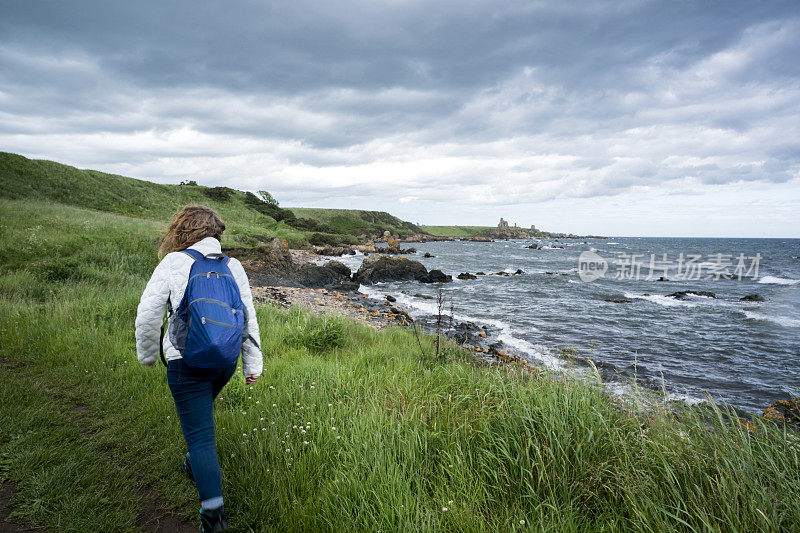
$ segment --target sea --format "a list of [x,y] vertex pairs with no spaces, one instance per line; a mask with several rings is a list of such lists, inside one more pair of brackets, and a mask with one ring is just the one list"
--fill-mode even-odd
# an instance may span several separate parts
[[[448,316],[452,301],[454,320],[487,327],[491,339],[501,340],[508,351],[559,372],[586,373],[586,358],[601,370],[603,385],[611,393],[623,396],[637,389],[652,391],[665,400],[695,404],[712,400],[744,412],[759,413],[776,401],[800,394],[800,239],[622,238],[497,240],[492,242],[451,241],[403,244],[418,251],[405,256],[454,277],[451,283],[430,284],[408,281],[361,286],[361,291],[379,300],[390,294],[416,318],[437,314],[436,295],[441,290]],[[364,255],[336,257],[355,271],[364,259]],[[458,273],[480,273],[476,279],[459,280]],[[742,301],[747,295],[757,295],[765,301]],[[700,293],[671,296],[684,290]]]

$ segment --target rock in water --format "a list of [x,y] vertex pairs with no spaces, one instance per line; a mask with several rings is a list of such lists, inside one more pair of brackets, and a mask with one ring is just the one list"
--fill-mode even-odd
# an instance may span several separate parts
[[417,261],[410,260],[404,257],[391,257],[383,255],[371,255],[363,261],[359,269],[353,276],[353,281],[357,283],[369,284],[385,281],[420,280],[428,275],[427,269],[422,264]]
[[324,267],[329,269],[346,278],[350,278],[351,274],[350,268],[340,262],[335,260],[331,260],[326,263]]
[[740,298],[740,301],[745,301],[762,302],[766,300],[763,297],[758,294],[753,293],[755,294],[750,294]]
[[464,273],[460,273],[457,277],[458,279],[465,280],[472,280],[477,279],[477,276],[466,272]]
[[681,300],[686,300],[689,295],[693,295],[712,298],[717,299],[714,293],[706,291],[700,291],[688,290],[686,291],[679,291],[674,293],[668,294],[666,296]]
[[452,277],[443,273],[442,271],[437,269],[433,269],[425,276],[419,278],[419,281],[423,283],[444,283],[452,281]]

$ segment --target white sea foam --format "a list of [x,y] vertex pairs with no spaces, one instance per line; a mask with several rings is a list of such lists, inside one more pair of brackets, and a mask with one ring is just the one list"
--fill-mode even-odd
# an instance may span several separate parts
[[[505,322],[496,319],[475,317],[458,313],[454,313],[453,319],[463,322],[471,322],[490,326],[500,330],[496,338],[526,357],[540,361],[551,369],[558,370],[563,369],[562,361],[552,354],[548,347],[541,345],[536,345],[516,336],[512,326]],[[436,315],[438,311],[436,302],[432,300],[426,300],[401,293],[394,293],[397,303],[409,308],[409,313],[413,318],[422,315]],[[372,298],[382,299],[386,293],[377,287],[361,285],[358,290]],[[537,331],[532,326],[531,331]]]
[[633,299],[641,299],[660,305],[668,307],[677,307],[681,306],[686,307],[693,307],[698,306],[696,302],[687,301],[661,295],[650,294],[644,295],[625,292],[625,297]]
[[765,314],[752,311],[748,311],[741,311],[747,319],[761,321],[765,321],[774,323],[784,327],[794,328],[795,327],[800,327],[800,319],[794,319],[789,317],[773,316],[765,315]]
[[697,405],[709,401],[705,398],[702,398],[683,393],[667,393],[665,399],[668,401],[681,401],[689,405]]
[[791,285],[800,284],[800,279],[784,278],[772,276],[765,276],[759,279],[758,283],[765,284]]
[[615,242],[608,242],[605,244],[610,245],[618,245],[621,243]]

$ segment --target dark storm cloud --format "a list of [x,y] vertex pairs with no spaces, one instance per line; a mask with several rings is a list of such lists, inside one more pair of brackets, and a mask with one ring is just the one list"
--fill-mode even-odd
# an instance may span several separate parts
[[188,175],[255,189],[267,182],[288,194],[386,197],[402,182],[405,197],[458,198],[468,203],[515,204],[565,197],[602,196],[689,179],[700,185],[755,182],[782,183],[798,178],[800,134],[800,9],[795,2],[479,2],[187,2],[11,1],[5,2],[0,27],[0,140],[4,149],[167,180]]

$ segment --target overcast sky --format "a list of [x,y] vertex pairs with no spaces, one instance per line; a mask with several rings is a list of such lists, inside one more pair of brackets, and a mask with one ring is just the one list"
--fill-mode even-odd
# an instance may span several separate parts
[[247,190],[269,189],[283,206],[346,207],[383,210],[420,224],[495,225],[499,218],[555,231],[617,235],[800,237],[800,3],[794,1],[600,1],[567,2],[467,1],[261,2],[0,0],[0,150],[172,184],[184,179]]

